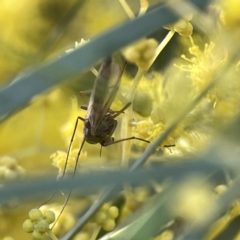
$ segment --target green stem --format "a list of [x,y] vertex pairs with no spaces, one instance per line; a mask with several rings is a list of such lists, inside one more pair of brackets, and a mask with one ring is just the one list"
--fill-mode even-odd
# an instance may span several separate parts
[[149,66],[149,69],[154,62],[158,56],[165,47],[170,40],[171,40],[175,33],[175,31],[174,30],[170,30],[164,39],[159,45],[156,50],[154,57],[153,57]]
[[51,230],[48,230],[47,233],[51,238],[53,240],[58,240],[58,239]]
[[91,239],[89,240],[96,240],[99,233],[101,229],[101,227],[99,226],[97,226],[94,231],[92,237],[91,235]]
[[127,101],[128,102],[132,102],[134,98],[135,94],[137,90],[137,88],[143,75],[144,75],[145,71],[143,71],[143,70],[139,68],[137,73],[133,81],[133,83],[129,92],[126,97]]
[[[126,113],[124,118],[123,119],[121,126],[122,132],[121,130],[122,136],[122,138],[130,137],[131,133],[131,129],[127,126],[129,126],[129,123],[133,117],[132,104],[129,109],[126,110]],[[138,67],[138,71],[133,81],[133,83],[129,92],[126,97],[127,102],[133,102],[134,97],[138,86],[142,77],[146,71],[139,68]],[[169,31],[167,35],[157,48],[155,53],[149,64],[149,68],[153,63],[164,48],[174,35],[175,31],[171,30],[172,31]],[[130,150],[131,146],[130,145],[127,150],[127,146],[127,142],[123,142],[122,153],[122,166],[126,168],[128,164],[127,159],[128,159],[127,154]]]

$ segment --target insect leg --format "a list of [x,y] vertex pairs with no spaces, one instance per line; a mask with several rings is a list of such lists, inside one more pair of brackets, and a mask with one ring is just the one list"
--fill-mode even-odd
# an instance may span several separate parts
[[[70,188],[69,192],[67,197],[59,214],[55,221],[55,222],[51,228],[52,230],[59,219],[65,208],[70,198],[72,190],[72,188]],[[73,180],[74,178],[75,177],[78,163],[81,152],[82,149],[85,142],[85,138],[84,138],[78,152],[75,165],[74,167],[74,171],[72,177]],[[80,118],[82,121],[82,119],[83,118],[78,117],[77,122],[78,124],[78,119]],[[76,132],[76,129],[75,130]],[[74,133],[75,135],[75,132]]]
[[64,167],[63,173],[61,177],[61,179],[64,177],[66,170],[68,160],[70,152],[74,137],[75,137],[76,130],[78,125],[78,121],[81,120],[81,121],[85,121],[85,119],[79,116],[78,116],[76,120],[76,121],[73,132],[70,142],[69,147],[67,153],[66,161]]
[[81,106],[80,108],[84,110],[87,110],[88,108],[88,106]]
[[117,120],[113,119],[112,125],[113,123],[113,125],[111,129],[111,132],[109,132],[108,137],[108,138],[101,142],[100,141],[101,146],[100,151],[100,156],[101,158],[102,150],[102,146],[107,146],[111,144],[108,144],[114,142],[114,138],[110,136],[114,135],[113,134],[116,128],[118,123]]
[[[93,90],[84,90],[86,91],[81,91],[79,92],[80,96],[86,99],[89,98],[92,91]],[[85,95],[90,95],[88,97]]]
[[117,111],[114,111],[110,110],[114,113],[116,113],[111,117],[115,118],[122,113],[124,113],[124,112],[131,104],[131,102],[127,103],[121,110]]
[[[69,147],[68,149],[65,163],[62,175],[59,180],[62,180],[65,174],[68,160],[72,144],[76,131],[78,125],[78,121],[80,120],[82,121],[86,120],[80,117],[77,117],[73,132],[70,142]],[[49,197],[49,198],[40,205],[37,207],[39,208],[47,203],[52,199],[55,194],[56,194],[57,190],[55,190]]]
[[168,148],[177,146],[174,144],[169,144],[167,145],[163,145],[163,147]]
[[111,142],[111,141],[103,143],[102,147],[103,146],[107,146],[115,144],[121,142],[135,139],[138,140],[143,141],[147,143],[150,143],[150,141],[140,138],[133,136],[131,137],[130,137],[114,141]]

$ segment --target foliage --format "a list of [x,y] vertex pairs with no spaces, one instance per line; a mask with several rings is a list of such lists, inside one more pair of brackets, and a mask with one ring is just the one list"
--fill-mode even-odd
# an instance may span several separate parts
[[[0,151],[0,239],[8,240],[17,239],[115,239],[190,239],[239,239],[239,230],[234,223],[239,221],[239,128],[240,124],[239,37],[239,1],[220,0],[211,5],[209,1],[193,0],[191,5],[186,1],[129,1],[129,6],[124,0],[114,1],[107,0],[97,1],[24,1],[17,3],[10,0],[1,3],[0,14],[1,29],[0,64],[2,70],[0,74],[1,87],[0,92],[0,134],[1,138]],[[122,77],[120,89],[110,109],[117,111],[132,101],[132,105],[117,117],[118,126],[114,134],[116,140],[134,136],[151,142],[132,140],[104,147],[100,158],[98,145],[85,144],[78,160],[77,156],[83,137],[84,122],[79,122],[69,155],[66,151],[69,145],[77,116],[85,117],[86,111],[78,106],[87,104],[87,100],[78,96],[79,90],[91,89],[99,61],[111,55],[119,66],[123,57],[128,63]],[[78,161],[76,176],[71,175]],[[52,192],[53,196],[49,201],[44,202]],[[67,205],[62,209],[64,198]],[[163,63],[161,55],[167,56]],[[65,169],[65,162],[68,155],[68,162]]]

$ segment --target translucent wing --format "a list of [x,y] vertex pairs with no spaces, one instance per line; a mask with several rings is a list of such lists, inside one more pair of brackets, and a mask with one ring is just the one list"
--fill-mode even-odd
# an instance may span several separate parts
[[93,89],[90,98],[88,106],[86,119],[87,119],[91,126],[91,134],[94,135],[97,128],[105,115],[109,109],[117,93],[120,84],[121,78],[124,68],[124,67],[121,68],[112,58],[108,58],[103,61],[99,71],[99,73],[95,81]]

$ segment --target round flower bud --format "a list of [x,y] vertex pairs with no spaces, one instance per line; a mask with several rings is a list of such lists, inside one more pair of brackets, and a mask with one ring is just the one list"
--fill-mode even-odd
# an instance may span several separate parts
[[148,49],[146,49],[143,53],[142,58],[145,60],[149,60],[153,58],[155,53],[155,50],[157,49],[150,48]]
[[99,224],[100,224],[106,220],[107,218],[107,217],[106,213],[100,210],[100,211],[96,213],[95,217],[95,221]]
[[152,38],[148,39],[148,45],[149,47],[154,49],[157,48],[158,44],[157,40],[153,39],[155,38]]
[[182,19],[178,21],[174,26],[174,30],[180,34],[182,36],[186,37],[191,36],[193,31],[193,27],[191,23],[186,21]]
[[37,231],[34,231],[32,235],[33,240],[39,240],[43,239],[44,234]]
[[147,117],[149,116],[152,110],[152,100],[149,95],[145,92],[141,91],[142,92],[138,91],[135,95],[133,101],[133,110],[142,116]]
[[89,234],[85,232],[82,232],[78,234],[74,237],[74,240],[90,240],[90,238]]
[[34,228],[34,226],[31,220],[29,219],[28,219],[24,221],[23,226],[23,230],[28,233],[29,233],[33,232]]
[[14,240],[12,237],[8,236],[7,236],[2,239],[3,240]]
[[48,231],[49,229],[49,224],[46,220],[42,219],[40,220],[39,220],[37,225],[37,229],[40,233],[44,233]]
[[105,231],[112,231],[114,229],[116,225],[114,220],[110,218],[108,219],[106,219],[108,220],[104,222],[102,226]]
[[55,213],[52,211],[47,211],[44,215],[44,216],[46,220],[47,221],[49,222],[47,223],[53,223],[55,220]]
[[44,216],[43,215],[40,209],[33,209],[29,212],[29,216],[32,221],[37,221],[40,217]]
[[188,37],[192,35],[193,31],[193,27],[191,23],[189,22],[187,22],[187,27],[181,31],[178,31],[179,34],[184,37]]
[[225,185],[219,185],[217,186],[216,186],[215,190],[218,194],[222,194],[223,193],[227,190],[227,186]]
[[135,48],[139,51],[144,51],[147,47],[148,46],[147,41],[149,40],[145,39],[144,39],[140,40],[140,41],[136,43]]
[[140,56],[139,52],[134,49],[133,47],[128,47],[130,48],[125,48],[127,49],[123,50],[123,54],[127,61],[132,62],[130,63],[135,63],[140,57]]
[[110,203],[106,203],[101,207],[100,211],[107,211],[110,207],[111,206]]
[[108,209],[108,213],[109,217],[114,219],[118,217],[119,213],[119,209],[115,206],[113,206]]
[[175,31],[182,31],[187,28],[187,21],[186,21],[182,19],[180,20],[176,23],[175,22],[174,27]]

